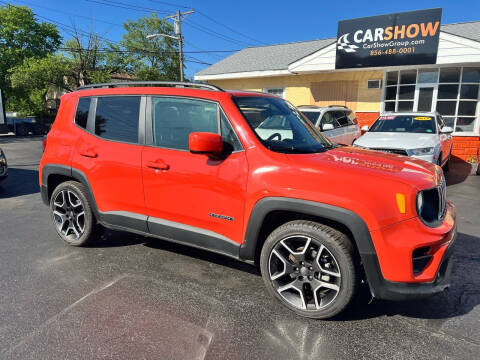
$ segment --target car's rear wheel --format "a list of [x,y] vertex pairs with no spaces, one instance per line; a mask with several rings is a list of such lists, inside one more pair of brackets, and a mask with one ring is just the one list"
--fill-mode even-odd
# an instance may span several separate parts
[[262,275],[268,291],[284,305],[298,314],[305,317],[321,319],[329,318],[336,315],[346,308],[354,295],[357,283],[357,270],[354,264],[354,251],[353,246],[348,237],[341,232],[328,226],[310,221],[291,221],[281,226],[272,232],[265,242],[261,254],[260,263]]
[[88,244],[93,238],[95,226],[95,219],[92,212],[91,207],[86,196],[86,191],[84,187],[81,183],[73,181],[67,181],[57,186],[51,197],[50,204],[52,220],[58,235],[67,243],[74,246],[83,246]]

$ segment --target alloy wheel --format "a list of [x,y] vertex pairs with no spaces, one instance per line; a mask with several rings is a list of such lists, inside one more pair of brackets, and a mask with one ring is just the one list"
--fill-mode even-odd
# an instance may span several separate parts
[[315,311],[326,307],[334,301],[340,291],[341,283],[341,273],[337,261],[330,250],[314,238],[302,235],[293,235],[280,240],[272,249],[269,258],[269,276],[274,288],[283,299],[298,309]]
[[55,197],[52,204],[53,218],[58,232],[62,234],[67,239],[71,241],[76,240],[81,237],[85,229],[85,213],[84,206],[78,195],[76,195],[73,191],[65,189],[59,192]]

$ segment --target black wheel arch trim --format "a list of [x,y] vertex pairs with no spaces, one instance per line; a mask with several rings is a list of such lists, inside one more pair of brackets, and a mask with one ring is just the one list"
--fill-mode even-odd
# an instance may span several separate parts
[[342,208],[326,204],[299,199],[278,197],[268,197],[258,201],[254,207],[250,215],[244,242],[241,246],[239,256],[241,260],[251,262],[255,261],[257,243],[263,223],[267,215],[273,211],[288,211],[324,218],[341,224],[347,227],[350,231],[360,256],[372,294],[375,297],[377,284],[383,280],[376,252],[371,238],[369,229],[361,217],[352,211]]

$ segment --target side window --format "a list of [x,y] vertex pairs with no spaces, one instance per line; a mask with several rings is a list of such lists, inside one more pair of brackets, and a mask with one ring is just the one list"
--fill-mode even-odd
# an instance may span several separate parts
[[229,148],[230,149],[225,149],[227,152],[232,151],[237,151],[242,149],[242,146],[235,133],[231,125],[228,120],[223,113],[224,112],[220,112],[221,124],[221,135],[224,142],[224,146],[228,146]]
[[138,143],[139,114],[140,106],[140,96],[112,96],[110,97],[98,97],[96,110],[95,123],[95,134],[106,139],[131,143]]
[[91,99],[90,97],[83,97],[79,98],[75,116],[75,124],[85,129],[87,125],[87,122],[90,105]]
[[334,111],[334,113],[336,120],[340,127],[346,126],[349,125],[347,116],[346,115],[344,111]]
[[358,122],[356,118],[356,116],[354,112],[349,110],[347,111],[346,112],[347,119],[348,121],[348,125],[356,125]]
[[324,113],[324,114],[322,117],[320,126],[320,130],[322,130],[324,125],[326,124],[330,124],[334,126],[334,127],[338,127],[338,126],[335,121],[335,119],[332,112],[328,111]]
[[188,141],[190,132],[208,132],[219,133],[218,117],[219,111],[217,104],[211,102],[200,100],[176,98],[172,97],[152,97],[153,140],[155,145],[162,147],[181,150],[188,150]]

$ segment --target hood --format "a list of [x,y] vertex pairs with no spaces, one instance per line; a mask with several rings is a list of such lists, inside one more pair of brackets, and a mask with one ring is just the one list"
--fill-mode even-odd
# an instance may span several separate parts
[[334,172],[347,174],[353,177],[357,173],[371,177],[380,177],[402,182],[405,184],[421,189],[430,188],[438,184],[442,175],[440,168],[429,162],[405,156],[368,150],[348,146],[333,149],[322,153],[308,154],[291,154],[287,155],[295,164],[304,170],[309,168],[313,171],[320,169],[330,168]]
[[412,149],[430,147],[435,147],[437,134],[413,133],[383,132],[367,132],[355,141],[355,145],[357,145],[369,148],[379,148],[402,149]]

